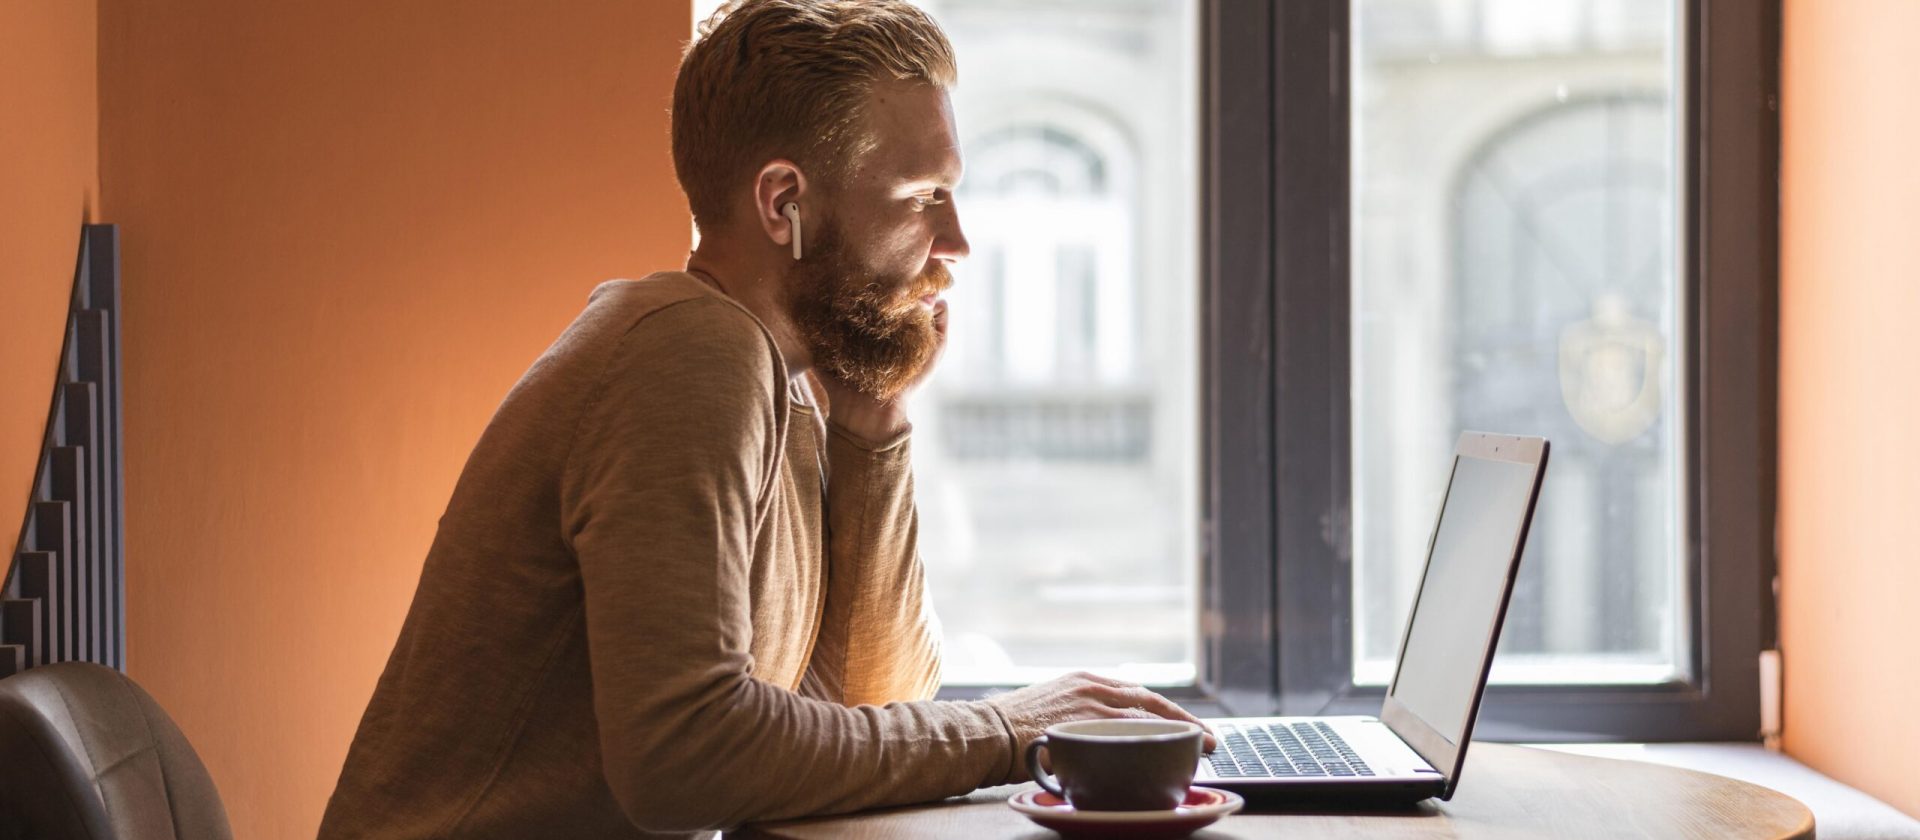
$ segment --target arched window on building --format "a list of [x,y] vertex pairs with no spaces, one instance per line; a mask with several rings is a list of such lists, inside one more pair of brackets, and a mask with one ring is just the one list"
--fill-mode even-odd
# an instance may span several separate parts
[[1543,434],[1553,441],[1553,464],[1528,554],[1546,561],[1523,564],[1503,649],[1519,653],[1573,653],[1659,657],[1674,632],[1678,564],[1669,562],[1677,523],[1674,385],[1676,297],[1668,104],[1661,95],[1627,92],[1561,102],[1520,118],[1483,145],[1461,169],[1453,194],[1450,392],[1458,428]]
[[973,256],[959,269],[960,283],[948,297],[956,319],[967,325],[953,334],[938,395],[944,436],[952,455],[969,459],[1141,460],[1149,456],[1151,403],[1139,366],[1139,287],[1132,253],[1134,204],[1128,161],[1064,123],[1020,120],[991,129],[966,143],[968,173],[958,197]]

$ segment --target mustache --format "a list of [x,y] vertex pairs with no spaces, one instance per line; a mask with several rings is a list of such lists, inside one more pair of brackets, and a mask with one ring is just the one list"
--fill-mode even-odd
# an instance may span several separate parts
[[891,284],[877,278],[857,287],[850,287],[846,296],[838,298],[835,303],[836,310],[842,307],[860,308],[867,307],[879,312],[898,313],[910,313],[918,310],[921,298],[931,295],[939,295],[953,287],[955,281],[950,270],[943,264],[937,263],[917,274],[897,280]]
[[937,263],[930,268],[920,273],[916,278],[911,297],[915,300],[928,295],[938,295],[950,289],[955,284],[951,272],[944,263]]

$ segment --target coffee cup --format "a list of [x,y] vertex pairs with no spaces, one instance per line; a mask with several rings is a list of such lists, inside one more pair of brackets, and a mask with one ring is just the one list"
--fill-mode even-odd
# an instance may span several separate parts
[[[1136,719],[1080,720],[1053,725],[1027,746],[1025,759],[1032,778],[1045,790],[1064,799],[1076,809],[1092,811],[1172,810],[1183,802],[1194,777],[1203,750],[1203,728],[1187,721]],[[1039,757],[1042,749],[1049,754],[1054,774],[1045,773]]]

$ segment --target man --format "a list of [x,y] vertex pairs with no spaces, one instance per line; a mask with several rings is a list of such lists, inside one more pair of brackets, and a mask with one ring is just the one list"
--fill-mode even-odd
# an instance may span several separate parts
[[1020,749],[1052,722],[1087,717],[1190,715],[1145,688],[1081,674],[971,702],[930,701],[939,681],[938,633],[917,551],[905,397],[930,374],[946,340],[948,266],[968,253],[951,194],[962,173],[947,89],[955,81],[952,51],[936,24],[903,0],[748,0],[710,19],[683,60],[673,103],[674,162],[702,237],[685,270],[602,284],[577,319],[506,397],[464,469],[427,559],[414,604],[359,729],[321,827],[321,837],[644,837],[938,798],[1024,778]]

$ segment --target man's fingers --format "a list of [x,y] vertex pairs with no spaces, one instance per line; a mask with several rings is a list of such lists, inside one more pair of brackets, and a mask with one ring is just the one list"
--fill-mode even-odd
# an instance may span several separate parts
[[1142,710],[1149,716],[1194,723],[1202,727],[1205,750],[1211,752],[1217,745],[1217,737],[1208,725],[1201,719],[1163,696],[1144,688],[1137,688],[1130,691],[1124,691],[1115,706],[1128,706]]
[[1202,722],[1191,716],[1177,717],[1159,712],[1142,706],[1110,707],[1109,716],[1118,718],[1160,720],[1180,720],[1194,722],[1202,726],[1203,741],[1202,746],[1203,752],[1211,753],[1218,747],[1218,740],[1214,733]]
[[1141,707],[1163,718],[1171,720],[1180,720],[1205,725],[1200,719],[1166,698],[1149,689],[1134,685],[1113,689],[1101,699],[1107,700],[1111,705],[1122,707]]
[[1138,684],[1113,678],[1090,672],[1078,672],[1072,676],[1098,686],[1110,689],[1130,689],[1139,688]]
[[1122,718],[1175,720],[1194,723],[1202,727],[1204,751],[1213,752],[1219,744],[1218,736],[1199,718],[1165,697],[1138,684],[1079,670],[1049,681],[995,696],[994,701],[1006,707],[1021,731],[1030,738],[1038,736],[1048,725],[1068,721]]
[[[1085,681],[1092,695],[1101,700],[1116,700],[1116,706],[1133,706],[1133,693],[1147,688],[1140,688],[1139,683],[1132,683],[1111,677],[1103,677],[1097,673],[1077,673],[1076,677]],[[1117,700],[1126,700],[1118,703]]]
[[1138,704],[1170,719],[1181,720],[1189,720],[1197,723],[1198,719],[1166,698],[1148,689],[1140,688],[1131,693]]

